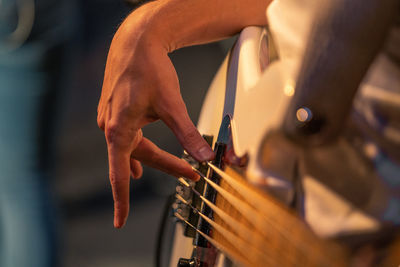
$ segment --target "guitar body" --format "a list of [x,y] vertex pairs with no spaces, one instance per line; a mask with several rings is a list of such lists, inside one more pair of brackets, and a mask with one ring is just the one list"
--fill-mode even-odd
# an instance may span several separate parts
[[[273,43],[266,29],[261,27],[248,27],[243,30],[215,76],[204,101],[197,128],[215,150],[217,157],[210,169],[206,164],[195,166],[203,174],[202,185],[192,183],[177,190],[178,198],[174,205],[175,216],[180,220],[176,222],[170,257],[169,266],[193,267],[256,266],[349,266],[349,251],[337,243],[325,240],[340,233],[369,233],[379,230],[380,224],[367,207],[358,209],[351,197],[347,199],[325,185],[312,171],[299,175],[298,151],[278,134],[294,92],[298,62],[288,57],[278,57]],[[371,178],[375,174],[364,171],[364,163],[354,164],[358,155],[349,153],[347,142],[340,141],[337,145],[321,150],[303,152],[301,164],[312,169],[318,160],[312,156],[325,155],[338,159],[339,167],[344,169],[341,173],[354,180],[355,187],[362,185],[366,197],[372,195],[365,190],[369,188],[382,195],[376,196],[383,200],[385,193],[385,187]],[[294,198],[302,198],[295,207],[301,214],[293,212]],[[366,176],[352,172],[356,165],[356,171],[362,169]],[[336,173],[331,172],[328,181],[334,181]],[[365,179],[358,184],[357,177]],[[206,197],[202,201],[196,194]],[[327,169],[335,163],[328,162]],[[205,204],[208,199],[211,203]]]

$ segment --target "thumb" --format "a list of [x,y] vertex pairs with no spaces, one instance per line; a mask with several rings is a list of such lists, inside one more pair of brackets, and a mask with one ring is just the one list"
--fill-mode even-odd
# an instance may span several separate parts
[[178,108],[171,109],[163,114],[159,114],[160,117],[174,133],[183,147],[192,157],[201,162],[206,161],[212,160],[214,157],[214,153],[211,148],[198,131],[191,120],[187,112],[186,107],[182,100],[181,106],[180,104]]

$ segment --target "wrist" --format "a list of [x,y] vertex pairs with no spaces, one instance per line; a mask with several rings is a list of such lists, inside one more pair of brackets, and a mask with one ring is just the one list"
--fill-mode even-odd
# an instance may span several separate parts
[[122,38],[122,40],[125,45],[126,49],[132,50],[135,47],[140,46],[144,46],[147,48],[152,48],[160,50],[168,51],[168,45],[162,29],[159,22],[157,16],[157,9],[159,5],[158,1],[152,1],[140,7],[131,13],[124,21],[119,28],[115,35],[114,39],[119,39],[120,43]]
[[152,1],[142,6],[131,14],[129,15],[128,20],[132,19],[133,24],[138,29],[141,34],[141,38],[148,41],[151,46],[157,46],[169,53],[182,47],[185,46],[185,40],[188,34],[186,29],[194,29],[189,25],[194,23],[186,16],[189,14],[181,13],[179,7],[183,4],[178,0],[167,0],[165,1]]
[[146,4],[137,9],[129,15],[119,29],[123,36],[128,36],[133,41],[139,39],[145,41],[151,46],[161,48],[168,53],[186,46],[202,43],[209,41],[204,35],[205,29],[209,25],[214,25],[213,21],[215,17],[211,17],[200,15],[204,12],[199,12],[199,5],[201,1],[190,1],[187,3],[183,3],[179,0],[166,0],[164,1],[153,1]]

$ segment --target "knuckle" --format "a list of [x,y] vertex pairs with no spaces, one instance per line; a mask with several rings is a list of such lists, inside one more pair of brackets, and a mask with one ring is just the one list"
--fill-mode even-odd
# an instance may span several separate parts
[[105,126],[105,122],[104,121],[103,116],[99,115],[97,117],[97,124],[100,129],[104,131]]
[[118,125],[114,124],[110,124],[105,127],[105,136],[109,144],[113,144],[117,143],[119,135],[119,129]]
[[198,134],[199,135],[196,129],[195,128],[191,128],[191,129],[184,133],[183,138],[184,141],[186,145],[191,146],[191,147],[200,145],[198,138]]
[[140,142],[143,138],[143,133],[141,129],[139,129],[136,133],[136,137],[138,142]]

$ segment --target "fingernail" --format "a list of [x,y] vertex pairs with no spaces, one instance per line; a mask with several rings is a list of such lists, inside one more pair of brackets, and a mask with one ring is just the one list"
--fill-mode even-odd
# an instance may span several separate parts
[[118,219],[114,219],[114,223],[112,224],[114,224],[114,228],[118,228],[117,229],[121,227],[118,221],[116,220]]
[[195,178],[192,180],[196,182],[200,180],[200,175],[196,174],[195,173]]
[[198,150],[199,159],[202,161],[206,161],[212,159],[214,157],[214,153],[209,146],[204,146]]

